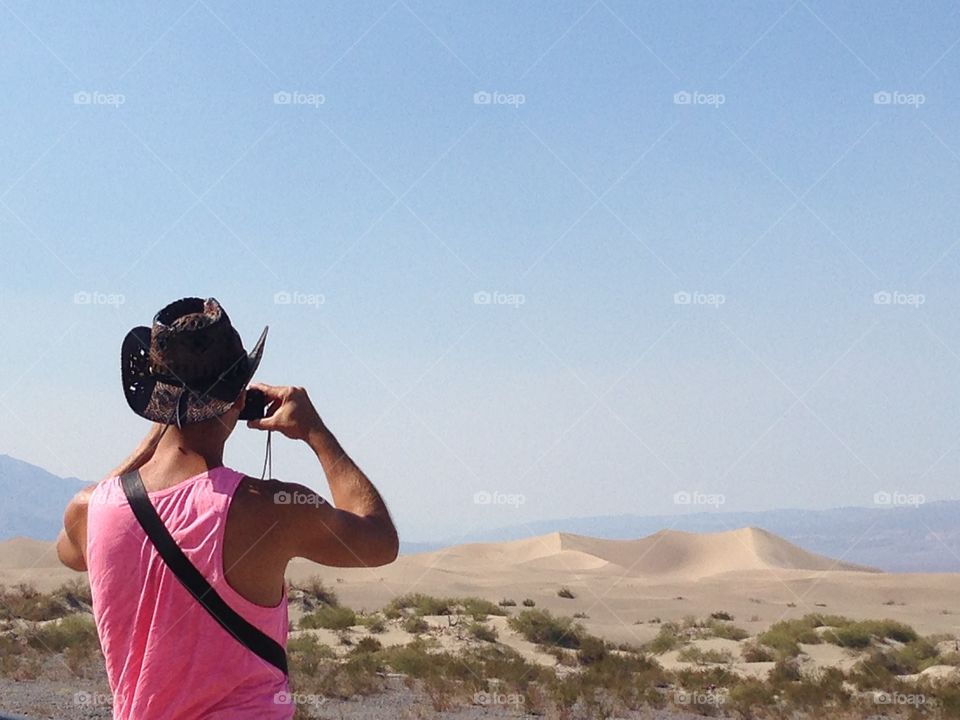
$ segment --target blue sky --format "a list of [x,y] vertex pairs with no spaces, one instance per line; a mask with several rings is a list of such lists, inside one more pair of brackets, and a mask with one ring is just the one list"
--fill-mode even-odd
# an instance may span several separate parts
[[[266,323],[272,328],[260,379],[307,386],[328,423],[381,488],[409,540],[433,539],[550,517],[614,513],[675,513],[719,507],[676,504],[676,492],[722,497],[725,510],[872,504],[877,492],[901,492],[930,500],[957,497],[960,328],[956,315],[960,253],[960,8],[949,2],[924,3],[922,11],[893,2],[425,2],[294,3],[240,8],[212,0],[91,7],[6,1],[1,8],[0,262],[4,268],[0,294],[0,450],[58,472],[95,480],[128,451],[146,427],[126,409],[119,384],[118,351],[124,332],[183,294],[220,298],[249,343]],[[307,449],[282,441],[275,449],[276,476],[324,488]],[[228,448],[231,464],[258,472],[264,437],[240,429]]]

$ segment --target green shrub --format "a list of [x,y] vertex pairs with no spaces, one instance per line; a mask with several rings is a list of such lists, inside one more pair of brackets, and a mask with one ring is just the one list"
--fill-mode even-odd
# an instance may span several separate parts
[[36,650],[58,653],[69,647],[91,652],[99,647],[99,642],[94,621],[88,617],[81,615],[72,615],[31,628],[26,632],[27,644]]
[[547,646],[556,646],[571,649],[578,649],[584,634],[583,628],[569,617],[555,617],[549,611],[533,609],[521,611],[517,616],[511,617],[508,621],[509,626],[530,642]]
[[673,623],[668,622],[660,625],[657,636],[645,645],[644,649],[649,652],[659,655],[674,649],[679,646],[682,642],[679,628]]
[[422,617],[415,615],[405,619],[403,623],[403,629],[410,634],[419,634],[427,632],[430,629],[428,624]]
[[580,646],[577,652],[577,659],[581,665],[593,665],[603,660],[608,654],[608,649],[606,643],[601,639],[597,637],[588,635],[581,639]]
[[347,607],[337,606],[323,606],[313,612],[302,617],[298,626],[303,629],[309,629],[322,628],[334,630],[344,630],[357,624],[357,617],[353,610]]
[[709,636],[737,641],[744,640],[751,635],[744,629],[725,621],[711,620],[706,627],[706,634]]
[[441,598],[419,593],[409,593],[393,599],[385,608],[385,613],[395,613],[393,617],[397,617],[405,610],[412,610],[414,614],[422,616],[435,615],[451,615],[454,611],[454,601],[448,598]]
[[467,597],[455,602],[457,609],[462,609],[463,614],[469,615],[475,620],[484,620],[488,615],[499,616],[504,616],[508,613],[498,605],[494,603],[478,597]]
[[366,628],[371,634],[380,634],[386,631],[386,624],[384,618],[379,614],[372,614],[374,615],[363,616],[358,618],[358,622]]
[[475,639],[486,642],[497,642],[498,638],[498,634],[496,630],[485,625],[479,622],[473,622],[467,628],[469,635]]
[[505,598],[499,601],[498,605],[501,607],[515,607],[516,603],[514,600]]
[[303,674],[309,676],[314,676],[324,664],[324,661],[328,661],[336,657],[334,650],[317,639],[315,635],[309,634],[301,634],[288,639],[287,650],[291,672],[295,675]]
[[770,662],[775,660],[775,656],[772,650],[755,642],[751,642],[744,645],[741,649],[741,654],[743,661],[748,663],[761,662]]
[[530,608],[535,607],[536,603],[533,599],[527,598],[522,601],[522,606]]
[[354,653],[370,653],[378,651],[382,649],[382,645],[378,639],[369,636],[367,636],[362,638],[357,642],[352,651]]
[[729,664],[733,662],[733,657],[730,651],[725,649],[721,650],[711,649],[704,650],[696,646],[687,646],[680,650],[678,654],[678,660],[682,662],[694,663],[698,665],[719,664]]

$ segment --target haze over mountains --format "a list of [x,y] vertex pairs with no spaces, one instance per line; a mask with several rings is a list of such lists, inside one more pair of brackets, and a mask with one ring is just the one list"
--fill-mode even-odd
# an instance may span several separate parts
[[[556,534],[569,546],[576,543],[575,536],[615,540],[645,538],[666,529],[694,533],[717,533],[739,528],[761,528],[809,551],[849,563],[895,572],[960,572],[960,501],[946,501],[907,506],[850,507],[825,510],[782,509],[756,512],[729,512],[715,511],[663,516],[622,515],[579,518],[563,518],[513,525],[462,538],[438,539],[427,543],[403,542],[403,554],[426,552],[467,542],[501,542]],[[51,541],[58,534],[65,505],[84,482],[75,478],[61,478],[37,466],[0,454],[0,541],[19,536]]]

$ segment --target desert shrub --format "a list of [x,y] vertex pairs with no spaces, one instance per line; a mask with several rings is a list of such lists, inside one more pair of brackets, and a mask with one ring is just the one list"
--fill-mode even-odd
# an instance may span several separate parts
[[70,647],[92,652],[100,646],[94,622],[88,617],[81,615],[73,615],[30,628],[26,634],[27,644],[34,649],[55,653],[61,652]]
[[463,613],[470,616],[475,620],[484,620],[488,615],[499,616],[504,616],[508,613],[498,605],[494,603],[484,599],[476,597],[467,597],[455,602],[458,609],[462,609]]
[[357,618],[355,612],[350,608],[339,606],[322,606],[315,611],[302,617],[299,623],[300,628],[307,629],[322,628],[336,630],[344,630],[357,624]]
[[732,663],[734,658],[729,650],[703,649],[696,646],[689,646],[682,648],[678,654],[678,660],[699,665],[718,664],[727,664]]
[[706,636],[710,636],[737,641],[743,640],[749,637],[751,634],[744,629],[734,625],[730,622],[711,619],[706,627]]
[[467,628],[469,635],[475,639],[485,642],[496,642],[498,639],[498,634],[496,630],[485,625],[479,622],[473,622]]
[[782,657],[775,662],[773,667],[768,674],[768,680],[774,684],[797,681],[801,679],[801,672],[800,665],[796,658],[788,657]]
[[569,599],[573,599],[577,596],[567,587],[563,587],[557,591],[557,595],[562,598]]
[[755,642],[751,642],[744,645],[741,649],[741,656],[744,661],[748,663],[761,662],[769,662],[775,660],[774,652],[769,648]]
[[570,618],[553,616],[549,611],[533,609],[520,612],[517,616],[510,618],[508,622],[510,627],[530,642],[548,646],[557,646],[572,649],[579,649],[582,638],[585,634],[582,627]]
[[404,610],[411,610],[414,614],[422,616],[431,615],[451,615],[454,611],[454,601],[448,598],[441,598],[420,593],[409,593],[393,599],[385,608],[385,613],[395,613],[393,617],[398,617]]
[[350,656],[345,662],[330,664],[328,671],[312,679],[311,684],[304,687],[303,691],[313,692],[328,697],[346,699],[359,695],[370,695],[383,689],[383,682],[379,674],[381,667],[377,659],[377,653],[357,653]]
[[498,604],[501,607],[515,607],[516,603],[514,600],[505,598],[499,601]]
[[608,649],[606,643],[601,639],[597,637],[588,635],[581,640],[579,648],[577,652],[577,659],[581,665],[592,665],[603,660],[608,654]]
[[386,631],[386,624],[382,615],[376,614],[358,617],[358,622],[368,630],[371,634],[380,634]]
[[522,601],[522,606],[530,608],[535,607],[536,603],[533,599],[527,598]]
[[51,620],[67,616],[75,612],[75,608],[69,607],[62,599],[55,594],[45,594],[38,591],[32,585],[21,583],[9,588],[0,586],[0,620],[19,619],[35,622]]
[[775,650],[782,655],[790,657],[800,654],[799,643],[810,644],[819,644],[822,640],[814,629],[824,624],[819,616],[809,615],[798,619],[778,621],[756,638],[759,643]]
[[370,653],[378,651],[382,649],[382,645],[378,639],[369,636],[367,636],[360,639],[353,648],[352,653]]
[[415,615],[405,619],[403,623],[403,629],[410,634],[419,634],[427,632],[430,629],[428,624],[422,617]]
[[327,586],[318,576],[313,576],[301,584],[297,584],[293,586],[304,594],[305,604],[310,608],[320,605],[338,606],[339,602],[338,597],[335,591]]
[[749,720],[760,717],[764,708],[773,708],[777,703],[776,691],[771,685],[758,679],[748,678],[735,683],[726,698],[725,708],[734,712],[740,717]]
[[309,676],[316,675],[319,669],[324,665],[324,661],[328,661],[336,657],[334,650],[327,645],[320,642],[313,634],[302,634],[288,639],[287,651],[292,675],[303,674]]
[[649,652],[656,654],[662,654],[676,648],[682,643],[682,639],[679,628],[673,623],[661,623],[657,636],[645,645],[644,649]]
[[734,616],[729,613],[725,611],[715,611],[710,614],[710,618],[714,620],[724,621],[728,621],[732,622],[734,620]]
[[824,639],[845,648],[860,649],[868,647],[876,640],[891,639],[905,644],[916,640],[920,637],[913,628],[905,624],[890,619],[855,621],[840,618],[840,622],[825,622],[824,625],[830,625],[832,629],[824,634]]

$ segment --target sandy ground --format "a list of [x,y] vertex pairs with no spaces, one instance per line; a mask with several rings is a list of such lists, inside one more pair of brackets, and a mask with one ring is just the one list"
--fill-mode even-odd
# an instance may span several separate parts
[[[687,616],[703,617],[720,609],[735,615],[736,623],[754,635],[778,620],[817,611],[859,618],[890,618],[911,624],[922,634],[945,633],[960,636],[960,574],[896,574],[876,572],[814,555],[762,530],[747,528],[729,532],[700,535],[666,531],[634,541],[611,541],[557,533],[513,542],[464,545],[430,553],[403,556],[390,566],[372,569],[337,569],[297,559],[288,568],[288,578],[296,583],[317,575],[336,590],[342,602],[359,611],[374,611],[399,595],[411,592],[453,596],[476,595],[493,601],[533,599],[537,606],[567,615],[586,614],[581,621],[592,632],[616,642],[644,643],[659,630],[654,620],[679,620]],[[44,591],[78,575],[58,564],[53,544],[17,538],[0,544],[0,584],[31,583]],[[565,586],[576,596],[567,600],[556,593]]]
[[[435,552],[402,557],[388,567],[372,569],[336,569],[298,560],[290,564],[287,578],[296,583],[317,576],[336,590],[341,602],[360,612],[374,612],[398,595],[416,591],[439,596],[478,596],[492,601],[513,600],[520,611],[526,598],[558,614],[576,616],[588,630],[609,640],[640,645],[655,637],[662,622],[705,617],[720,609],[735,616],[735,624],[756,635],[778,620],[820,612],[867,619],[890,618],[910,624],[922,634],[942,633],[960,638],[960,574],[890,574],[838,562],[807,552],[763,530],[745,529],[701,536],[667,530],[635,541],[611,541],[557,533],[508,543],[463,545]],[[387,694],[349,702],[328,701],[316,717],[356,718],[377,717],[427,717],[466,718],[523,716],[514,708],[473,707],[439,715],[407,688],[401,685]],[[0,584],[30,583],[45,591],[78,576],[58,564],[53,544],[17,538],[0,544]],[[38,717],[109,717],[109,712],[98,706],[77,709],[72,696],[78,689],[47,682],[28,683],[0,684],[3,711]],[[857,659],[848,651],[830,644],[804,646],[804,662],[815,667],[834,666],[848,670]],[[728,650],[737,660],[732,668],[743,674],[764,678],[773,663],[743,663],[737,642],[714,638],[693,642],[703,650]],[[534,662],[554,666],[557,661],[507,629],[505,618],[491,617],[489,623],[498,630],[500,640]],[[441,646],[456,648],[463,641],[445,617],[426,618]],[[411,637],[393,622],[377,638],[385,645],[407,643]],[[683,667],[674,650],[657,658],[667,668]],[[924,672],[928,675],[956,677],[955,667],[933,667]],[[316,630],[321,639],[336,649],[339,640],[334,632]],[[58,708],[55,714],[36,714],[44,702]],[[93,682],[82,691],[105,692],[103,683]],[[636,718],[680,718],[684,715],[648,714]],[[570,589],[573,599],[558,596],[560,588]]]

